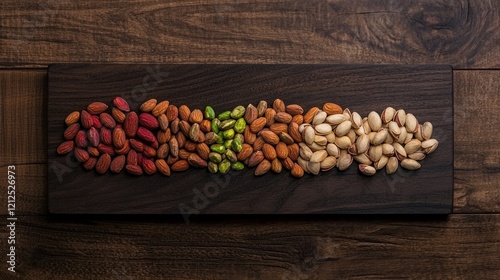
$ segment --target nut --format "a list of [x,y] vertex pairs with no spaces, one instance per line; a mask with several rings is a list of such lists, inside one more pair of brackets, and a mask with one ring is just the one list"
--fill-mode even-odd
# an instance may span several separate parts
[[174,163],[171,167],[171,170],[177,172],[184,171],[188,169],[189,168],[189,164],[187,160],[178,160],[178,161]]
[[81,162],[85,162],[89,159],[89,155],[87,151],[84,149],[76,147],[74,151],[74,154],[77,160]]
[[266,119],[266,125],[268,126],[272,125],[275,121],[275,117],[277,113],[276,112],[273,108],[268,108],[265,113],[264,116]]
[[156,117],[160,116],[160,115],[165,113],[167,110],[169,105],[169,101],[165,100],[163,101],[156,104],[156,105],[151,112],[152,115]]
[[269,144],[267,143],[265,143],[262,148],[262,152],[264,156],[267,160],[271,161],[277,158],[277,154],[275,148]]
[[138,120],[141,125],[150,130],[154,130],[158,129],[159,125],[157,118],[152,115],[148,113],[141,113]]
[[91,127],[87,132],[87,136],[88,140],[92,146],[97,147],[99,144],[100,140],[100,136],[96,129],[97,128]]
[[176,119],[177,119],[179,115],[179,111],[177,107],[174,105],[169,105],[167,109],[166,114],[168,121],[171,122]]
[[300,105],[296,104],[291,104],[286,106],[285,112],[293,116],[298,115],[302,115],[304,111],[302,107]]
[[283,142],[279,142],[276,146],[275,150],[276,152],[276,156],[280,159],[284,159],[288,157],[289,153],[288,146]]
[[262,161],[264,160],[264,156],[262,151],[254,151],[250,157],[249,157],[248,161],[248,165],[249,167],[253,167],[257,165]]
[[67,126],[69,126],[76,123],[80,120],[80,112],[76,111],[75,111],[71,113],[65,118],[65,122]]
[[275,133],[269,130],[265,131],[261,131],[259,135],[265,142],[270,144],[275,145],[279,143],[280,139]]
[[171,172],[170,173],[170,168],[166,162],[165,160],[161,159],[157,159],[155,162],[156,167],[158,172],[159,172],[166,176],[170,176]]
[[151,112],[155,107],[157,103],[157,100],[155,99],[150,99],[141,104],[140,109],[143,112]]
[[95,168],[97,173],[102,174],[106,173],[111,163],[111,157],[109,154],[105,153],[106,154],[102,154],[97,161],[96,164]]
[[191,153],[188,157],[187,159],[188,163],[194,167],[200,168],[204,168],[207,167],[207,162],[195,153]]
[[273,108],[276,112],[277,113],[281,112],[285,112],[286,109],[285,104],[281,99],[275,99],[273,103]]
[[311,107],[305,115],[304,114],[303,121],[304,123],[308,123],[308,124],[312,123],[312,121],[317,112],[320,110],[318,107]]
[[421,167],[420,163],[415,160],[407,158],[401,161],[401,166],[406,169],[409,170],[416,170],[420,168]]
[[93,157],[89,157],[89,159],[85,162],[83,164],[83,168],[88,171],[93,170],[95,166],[97,161],[97,158]]
[[271,168],[271,164],[269,160],[265,159],[260,162],[255,170],[255,176],[259,176],[263,175],[268,172]]
[[110,168],[109,168],[111,172],[115,173],[119,173],[124,167],[126,162],[126,158],[125,155],[120,155],[116,157],[111,161]]
[[338,114],[342,113],[342,108],[338,105],[334,103],[328,102],[330,103],[324,103],[323,107],[323,111],[327,113],[329,115]]
[[250,104],[246,107],[244,118],[247,124],[251,124],[258,116],[258,110],[254,105]]
[[203,115],[202,111],[198,109],[194,109],[190,114],[189,117],[189,121],[192,123],[201,123],[203,119]]
[[93,115],[97,115],[107,110],[108,107],[109,106],[102,102],[93,102],[87,106],[87,112]]
[[274,117],[274,119],[275,121],[280,123],[289,124],[292,120],[292,115],[289,114],[285,112],[278,112]]
[[119,128],[115,128],[113,131],[113,143],[116,148],[121,148],[124,146],[126,139],[125,133],[123,129]]
[[126,100],[120,97],[115,97],[113,100],[113,105],[114,103],[115,107],[122,111],[127,112],[128,112],[130,111],[130,107]]
[[291,170],[291,175],[294,177],[299,178],[303,176],[304,174],[304,170],[296,163],[294,163],[293,168]]
[[191,113],[191,111],[188,106],[184,105],[182,105],[178,108],[179,112],[179,118],[184,121],[189,121],[189,117]]
[[115,121],[119,123],[123,123],[125,120],[126,116],[124,112],[116,108],[112,108],[111,114]]
[[265,113],[268,107],[267,102],[265,100],[261,100],[261,102],[260,100],[257,107],[258,117],[260,117],[264,116]]
[[376,169],[372,166],[364,164],[359,164],[358,169],[359,167],[360,172],[368,176],[372,176],[376,173]]
[[134,175],[138,176],[143,174],[143,172],[142,168],[138,165],[126,165],[125,168],[127,172],[133,175]]
[[260,131],[265,127],[266,123],[267,122],[265,117],[260,117],[258,118],[250,124],[250,132],[254,133],[258,133]]
[[91,116],[87,111],[83,110],[82,111],[80,116],[81,118],[81,122],[83,127],[87,129],[88,129],[93,126],[93,120]]
[[79,131],[78,131],[75,137],[75,144],[77,147],[86,148],[88,144],[87,141],[87,137],[86,133],[82,130],[81,130]]
[[80,124],[76,123],[72,123],[74,124],[69,125],[66,129],[64,133],[64,137],[66,140],[70,140],[74,139],[80,128]]
[[154,135],[153,135],[151,131],[143,127],[139,127],[137,130],[137,136],[147,142],[154,142],[156,139]]

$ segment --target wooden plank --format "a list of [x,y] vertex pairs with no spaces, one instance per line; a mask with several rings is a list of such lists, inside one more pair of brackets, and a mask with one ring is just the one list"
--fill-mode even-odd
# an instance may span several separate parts
[[[84,216],[58,217],[25,217],[16,223],[17,265],[15,274],[11,274],[4,269],[0,271],[0,279],[120,279],[136,278],[145,279],[166,277],[170,279],[324,279],[331,278],[354,279],[495,279],[500,273],[500,215],[451,215],[446,219],[395,217],[388,219],[360,216],[355,219],[336,217],[266,217],[217,217],[195,220],[189,225],[166,218],[100,218]],[[6,241],[6,231],[1,231],[1,238]]]
[[500,152],[498,148],[500,144],[500,137],[499,132],[492,128],[497,126],[500,120],[500,71],[454,71],[455,127],[455,196],[454,211],[461,213],[482,212],[486,211],[500,213]]
[[71,1],[25,1],[8,0],[0,2],[0,47],[0,65],[19,67],[64,62],[193,63],[381,63],[405,64],[426,63],[450,64],[457,68],[491,68],[500,66],[500,2],[493,0],[427,1],[378,1],[364,0],[355,5],[346,0],[328,1],[324,0],[302,1],[275,0],[271,1],[243,1],[221,0],[209,3],[201,0],[187,1],[85,1],[76,3]]
[[[450,213],[452,206],[453,174],[453,122],[440,122],[441,118],[452,120],[451,70],[446,66],[263,65],[114,65],[55,65],[49,68],[48,124],[49,146],[49,211],[53,213],[138,214],[177,214],[181,213],[234,214],[377,213]],[[206,169],[189,171],[166,178],[160,175],[134,177],[127,173],[99,175],[71,163],[71,156],[58,156],[55,151],[61,140],[65,126],[63,121],[70,112],[83,109],[93,101],[111,102],[115,96],[130,96],[137,109],[140,102],[132,96],[138,85],[145,91],[144,80],[152,86],[155,77],[159,80],[147,91],[148,96],[178,105],[185,104],[192,108],[203,108],[209,104],[218,112],[264,99],[270,103],[276,98],[282,98],[285,102],[301,104],[305,108],[320,106],[327,101],[337,102],[365,116],[372,110],[380,112],[388,106],[403,108],[425,121],[431,121],[440,144],[439,150],[425,159],[422,169],[412,172],[401,169],[397,174],[390,176],[382,172],[369,178],[359,174],[355,166],[346,172],[330,171],[317,176],[308,175],[299,180],[286,173],[255,177],[251,168],[221,176],[210,174]]]

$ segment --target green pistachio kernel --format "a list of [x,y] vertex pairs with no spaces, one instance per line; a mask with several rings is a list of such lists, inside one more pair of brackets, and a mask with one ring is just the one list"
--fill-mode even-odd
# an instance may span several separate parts
[[245,129],[246,125],[246,122],[244,118],[239,118],[234,125],[234,130],[238,133],[243,133]]
[[235,162],[231,164],[232,169],[235,170],[243,170],[244,168],[244,164],[241,162]]
[[227,111],[223,112],[218,115],[218,119],[222,121],[227,120],[231,118],[231,111]]
[[235,134],[235,133],[234,129],[231,129],[223,131],[223,135],[224,139],[230,139],[234,138]]
[[222,161],[219,165],[219,169],[220,173],[227,173],[229,171],[231,164],[228,160],[226,160]]
[[240,105],[240,106],[235,107],[232,111],[230,115],[233,119],[238,119],[244,116],[245,112],[245,107],[244,107]]
[[204,117],[207,119],[212,120],[215,118],[215,113],[214,109],[210,106],[206,106],[204,113]]
[[210,146],[210,150],[213,152],[217,152],[216,153],[222,154],[224,153],[226,149],[224,145],[220,144],[213,144]]

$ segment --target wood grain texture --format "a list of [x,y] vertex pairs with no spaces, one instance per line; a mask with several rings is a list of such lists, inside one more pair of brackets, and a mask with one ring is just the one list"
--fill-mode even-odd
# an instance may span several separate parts
[[500,152],[498,148],[500,144],[500,134],[495,128],[500,122],[500,71],[454,71],[455,121],[455,196],[454,211],[461,213],[482,212],[486,209],[491,212],[500,213]]
[[161,63],[381,63],[404,64],[429,63],[450,64],[457,68],[491,68],[500,66],[500,2],[493,0],[454,0],[382,1],[362,0],[353,5],[352,1],[340,0],[287,1],[283,0],[236,1],[224,0],[209,2],[203,0],[185,1],[60,1],[56,0],[34,1],[7,0],[0,2],[0,66],[44,65],[60,62]]
[[[49,164],[48,181],[49,209],[50,213],[79,214],[177,214],[189,212],[199,214],[290,214],[323,213],[361,214],[388,213],[399,214],[450,213],[452,208],[453,176],[453,130],[451,68],[443,66],[263,65],[62,65],[50,65],[48,77],[48,158]],[[308,175],[300,179],[293,178],[288,172],[255,177],[253,168],[227,174],[214,175],[205,170],[192,169],[167,178],[160,175],[135,177],[126,173],[101,175],[70,164],[71,156],[58,156],[55,151],[63,139],[65,117],[74,110],[81,110],[94,101],[110,103],[115,96],[123,96],[135,103],[132,107],[138,108],[141,103],[133,93],[138,85],[147,93],[140,96],[144,101],[150,98],[169,101],[178,106],[186,104],[193,109],[212,105],[217,112],[231,109],[238,105],[256,104],[264,98],[270,105],[275,98],[282,98],[287,104],[298,103],[306,110],[314,106],[322,106],[323,102],[333,101],[365,116],[371,111],[381,112],[386,107],[404,108],[422,121],[431,121],[434,126],[434,135],[440,143],[439,149],[422,162],[422,168],[417,171],[400,170],[391,176],[381,172],[372,177],[361,176],[355,163],[347,172],[329,171],[316,176]],[[146,92],[145,81],[153,86]]]
[[[18,222],[17,233],[19,267],[15,275],[0,270],[0,279],[9,279],[134,279],[308,279],[495,279],[500,273],[500,215],[452,215],[447,219],[432,220],[427,217],[394,217],[387,219],[358,216],[355,220],[342,217],[256,217],[221,217],[197,220],[189,225],[168,219],[148,218],[133,219],[129,217],[117,220],[83,216],[62,218],[26,217]],[[1,238],[5,241],[5,235],[3,230]]]

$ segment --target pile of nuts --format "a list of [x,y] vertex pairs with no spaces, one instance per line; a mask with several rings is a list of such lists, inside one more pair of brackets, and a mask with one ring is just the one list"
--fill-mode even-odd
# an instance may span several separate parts
[[124,170],[133,175],[160,173],[167,176],[173,171],[184,171],[191,167],[206,168],[213,173],[226,173],[230,170],[242,170],[245,166],[255,167],[254,174],[259,176],[271,171],[278,174],[284,169],[289,170],[293,177],[302,177],[305,173],[316,174],[337,167],[339,171],[346,170],[356,159],[361,173],[371,176],[384,167],[387,174],[394,174],[400,165],[407,170],[415,170],[421,167],[419,162],[438,147],[438,141],[431,138],[433,128],[430,122],[419,123],[414,115],[391,107],[386,108],[381,115],[373,111],[363,119],[358,113],[345,109],[334,103],[325,103],[322,108],[313,107],[304,114],[304,109],[298,104],[286,104],[280,99],[275,99],[269,108],[266,101],[260,101],[257,106],[250,104],[246,107],[237,106],[231,110],[217,114],[211,106],[205,107],[204,111],[183,105],[177,107],[166,100],[159,102],[155,99],[148,100],[141,105],[138,113],[131,110],[127,101],[117,96],[113,101],[114,106],[110,109],[104,102],[92,102],[85,110],[72,112],[64,119],[67,127],[64,133],[64,141],[57,147],[57,153],[62,155],[72,152],[77,160],[81,162],[85,170],[95,170],[99,175],[107,172],[118,173]]

